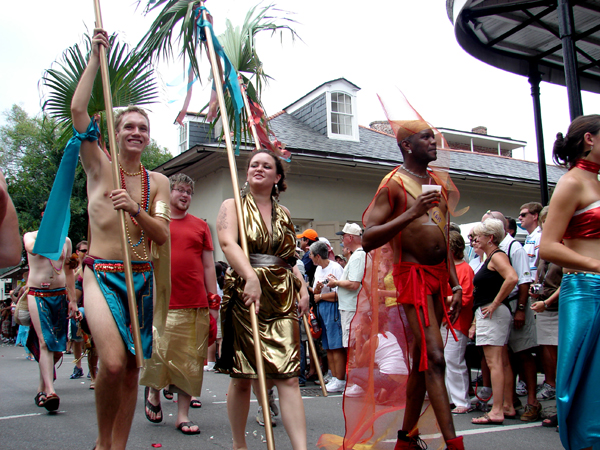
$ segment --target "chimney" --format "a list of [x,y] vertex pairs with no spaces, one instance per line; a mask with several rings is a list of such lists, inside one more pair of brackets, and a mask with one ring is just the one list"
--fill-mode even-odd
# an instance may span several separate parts
[[380,132],[382,132],[390,135],[394,135],[394,133],[391,126],[388,121],[374,121],[369,124],[370,128]]
[[482,135],[486,135],[488,134],[487,129],[487,127],[483,126],[478,126],[472,129],[472,133],[480,134]]

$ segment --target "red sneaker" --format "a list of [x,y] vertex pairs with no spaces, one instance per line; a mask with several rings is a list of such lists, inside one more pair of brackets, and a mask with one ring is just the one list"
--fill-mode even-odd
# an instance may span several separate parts
[[398,439],[396,444],[393,450],[426,450],[428,447],[426,443],[420,438],[418,434],[418,430],[415,430],[415,432],[409,435],[406,431],[400,430],[398,432]]
[[447,450],[464,450],[463,436],[458,436],[458,437],[451,439],[446,442],[447,448]]

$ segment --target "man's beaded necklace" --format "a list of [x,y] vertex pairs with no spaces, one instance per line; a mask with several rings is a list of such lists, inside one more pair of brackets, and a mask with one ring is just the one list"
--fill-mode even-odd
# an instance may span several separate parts
[[409,174],[421,179],[425,179],[429,178],[429,174],[424,175],[420,175],[415,173],[411,171],[403,164],[400,168],[409,173]]
[[[150,184],[150,181],[148,172],[140,162],[140,170],[135,173],[130,173],[125,171],[119,163],[121,183],[121,188],[127,190],[126,186],[125,175],[130,176],[136,176],[141,175],[141,193],[142,191],[141,199],[142,203],[140,206],[147,214],[149,210]],[[131,247],[133,253],[139,260],[148,260],[148,257],[145,240],[145,233],[143,229],[141,229],[141,236],[137,243],[132,242],[128,225],[128,221],[125,222],[126,233],[128,242]],[[129,213],[133,226],[140,226],[133,216]],[[138,254],[136,248],[141,245],[142,247],[142,251],[143,255]]]

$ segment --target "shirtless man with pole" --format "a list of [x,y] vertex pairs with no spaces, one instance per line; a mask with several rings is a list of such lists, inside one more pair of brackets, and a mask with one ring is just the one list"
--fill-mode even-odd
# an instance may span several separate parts
[[[452,289],[452,302],[447,312],[452,323],[457,319],[460,311],[462,291],[457,279],[453,261],[449,254],[443,229],[448,206],[447,201],[439,192],[421,193],[421,186],[437,183],[428,170],[428,164],[437,159],[437,147],[434,133],[424,120],[398,122],[397,141],[403,155],[404,164],[395,170],[386,182],[385,178],[372,204],[372,208],[366,218],[363,245],[365,251],[370,251],[391,242],[394,253],[394,280],[398,293],[398,302],[402,303],[416,342],[413,351],[413,366],[408,380],[406,409],[402,429],[399,433],[395,450],[421,448],[417,426],[425,395],[427,391],[448,450],[464,449],[462,437],[456,437],[444,380],[445,368],[443,339],[440,333],[440,325],[446,314],[443,299],[446,295],[448,280]],[[428,210],[437,211],[436,215],[443,224],[436,226],[425,226]],[[410,286],[410,278],[425,279],[425,287],[417,282]],[[408,291],[413,291],[415,296],[407,295]]]
[[[128,250],[131,255],[144,357],[150,358],[152,349],[153,275],[150,260],[150,241],[161,246],[169,239],[169,181],[164,175],[148,171],[141,165],[141,155],[150,141],[150,125],[146,112],[132,105],[115,116],[116,140],[118,144],[121,182],[122,189],[113,190],[111,163],[95,141],[84,140],[81,145],[81,161],[87,176],[88,210],[90,219],[91,241],[88,255],[85,259],[84,284],[86,317],[95,342],[101,363],[95,385],[96,405],[99,434],[95,449],[125,449],[135,409],[138,389],[138,368],[133,353],[133,342],[129,328],[129,312],[123,270],[123,250],[120,244],[120,230],[117,209],[125,210]],[[88,108],[93,86],[100,64],[100,46],[108,47],[108,35],[102,30],[95,30],[90,58],[73,97],[71,106],[74,128],[82,134],[90,123]]]

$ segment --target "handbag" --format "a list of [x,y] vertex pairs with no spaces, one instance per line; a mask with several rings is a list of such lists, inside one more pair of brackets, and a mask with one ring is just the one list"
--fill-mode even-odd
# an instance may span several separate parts
[[29,289],[28,287],[25,287],[21,295],[18,300],[15,310],[15,322],[22,326],[31,326],[31,320],[30,313],[28,307],[28,303],[27,296]]

